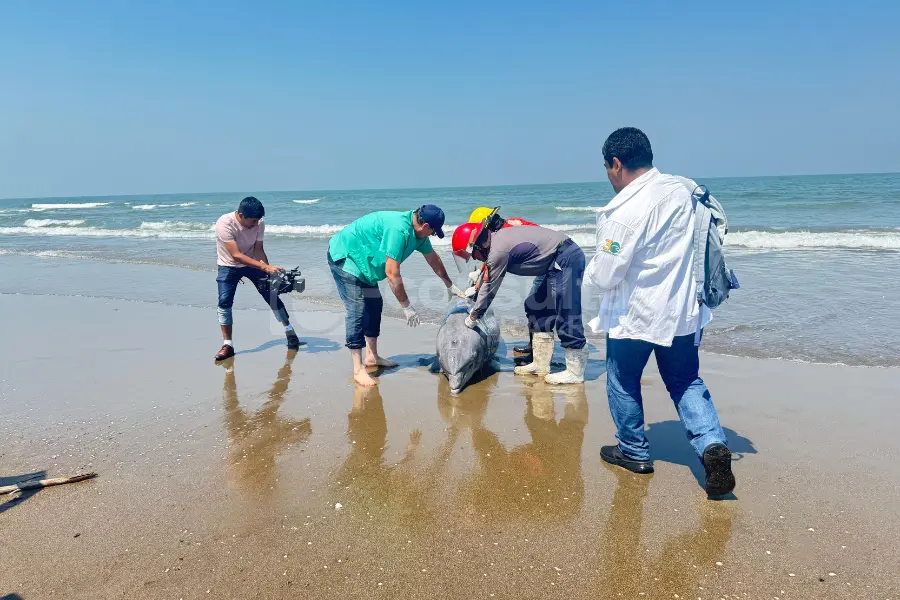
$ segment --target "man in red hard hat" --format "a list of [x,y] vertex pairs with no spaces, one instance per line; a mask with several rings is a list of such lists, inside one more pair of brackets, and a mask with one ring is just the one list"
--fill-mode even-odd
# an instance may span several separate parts
[[[504,227],[489,216],[482,223],[465,223],[457,227],[452,238],[452,248],[455,261],[462,267],[472,258],[485,263],[481,279],[466,293],[476,299],[465,324],[473,329],[493,300],[507,272],[523,276],[545,277],[526,301],[526,307],[533,307],[534,311],[529,310],[529,330],[534,332],[533,340],[532,363],[515,367],[515,373],[545,375],[545,380],[550,384],[583,383],[588,353],[586,347],[581,314],[581,286],[585,265],[584,252],[564,233],[537,226],[519,227]],[[566,354],[566,372],[549,374],[554,343],[553,330],[556,330]],[[547,298],[545,302],[538,302],[535,297]]]
[[[526,318],[546,302],[546,298],[537,295],[546,276],[540,275],[533,280],[532,288],[524,306]],[[529,338],[527,344],[513,347],[516,366],[532,362],[532,344],[534,331],[529,326]],[[515,217],[503,219],[498,217],[494,224],[495,228],[503,228],[521,226],[537,226],[538,224],[527,220]],[[496,212],[500,207],[492,209],[481,207],[473,211],[468,223],[479,223]],[[475,286],[483,276],[482,269],[477,269],[468,274],[470,286]],[[456,263],[462,272],[466,265],[461,262]]]

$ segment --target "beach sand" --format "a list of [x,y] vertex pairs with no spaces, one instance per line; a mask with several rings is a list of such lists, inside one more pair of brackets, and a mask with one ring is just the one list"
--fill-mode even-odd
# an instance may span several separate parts
[[379,388],[367,392],[349,383],[349,355],[342,345],[342,315],[309,305],[293,318],[307,346],[290,354],[267,312],[236,310],[235,334],[239,355],[223,367],[212,362],[219,343],[214,310],[92,298],[0,295],[4,339],[0,353],[0,486],[37,471],[55,477],[93,469],[97,479],[0,501],[0,597],[88,599],[439,598],[900,598],[900,514],[900,449],[894,432],[900,411],[900,370],[839,367],[703,355],[701,366],[736,458],[737,489],[732,500],[708,501],[701,487],[702,468],[694,456],[653,363],[645,375],[645,405],[656,474],[643,478],[603,464],[598,449],[613,440],[614,429],[607,409],[602,348],[593,348],[586,385],[566,390],[512,375],[512,343],[501,347],[503,369],[451,397],[445,379],[419,364],[434,353],[435,326],[410,330],[398,321],[385,322],[380,350],[402,366],[382,375]]

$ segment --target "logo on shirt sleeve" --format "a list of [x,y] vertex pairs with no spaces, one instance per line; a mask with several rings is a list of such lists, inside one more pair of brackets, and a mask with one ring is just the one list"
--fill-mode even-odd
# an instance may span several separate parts
[[604,244],[600,247],[600,251],[610,254],[614,255],[618,255],[621,249],[621,245],[620,243],[610,239],[606,239]]

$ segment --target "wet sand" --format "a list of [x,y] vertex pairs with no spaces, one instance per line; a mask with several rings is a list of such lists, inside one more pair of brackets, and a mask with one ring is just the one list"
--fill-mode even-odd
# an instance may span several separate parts
[[0,498],[0,597],[187,599],[206,598],[900,598],[900,515],[900,452],[896,439],[900,370],[834,367],[703,355],[702,367],[736,456],[737,490],[729,501],[708,501],[697,479],[703,476],[656,371],[647,369],[644,398],[656,474],[643,478],[602,464],[598,448],[614,438],[607,408],[601,348],[593,351],[584,389],[562,390],[512,375],[512,344],[501,346],[503,369],[452,397],[444,379],[419,364],[432,354],[436,327],[385,323],[381,350],[402,366],[382,375],[380,387],[367,392],[350,384],[339,315],[310,307],[294,321],[308,345],[295,354],[284,349],[268,312],[236,311],[235,337],[240,355],[223,367],[211,361],[218,344],[214,310],[87,298],[0,295],[4,334],[0,357],[0,485],[38,471],[55,477],[95,469],[97,480],[43,490],[14,501]]

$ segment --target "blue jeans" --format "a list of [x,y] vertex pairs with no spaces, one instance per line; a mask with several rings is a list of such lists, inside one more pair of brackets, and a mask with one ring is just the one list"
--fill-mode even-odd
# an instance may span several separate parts
[[611,414],[618,431],[616,436],[622,453],[635,460],[650,460],[649,443],[645,435],[643,404],[640,379],[651,353],[655,353],[660,374],[671,397],[695,453],[700,457],[707,446],[713,443],[727,443],[708,389],[699,375],[699,360],[698,349],[694,344],[694,334],[674,338],[672,346],[668,348],[640,340],[607,338],[606,347],[607,391]]
[[555,260],[561,270],[551,267],[546,275],[536,278],[531,291],[525,302],[525,310],[528,320],[530,333],[539,332],[551,333],[556,330],[562,347],[568,349],[582,349],[586,343],[582,318],[581,289],[585,266],[585,256],[580,247],[571,240],[563,244]]
[[358,278],[343,270],[344,259],[334,262],[329,252],[327,258],[338,292],[346,308],[345,326],[346,332],[346,346],[350,349],[360,349],[365,347],[365,337],[377,338],[380,334],[383,300],[378,286],[365,283]]
[[217,312],[220,325],[233,325],[232,307],[237,287],[242,278],[246,278],[253,283],[258,292],[269,305],[278,321],[286,324],[289,320],[289,316],[283,303],[277,294],[271,289],[266,280],[267,276],[264,271],[251,267],[232,267],[219,265],[217,277],[218,297]]

